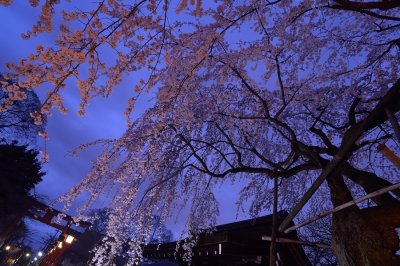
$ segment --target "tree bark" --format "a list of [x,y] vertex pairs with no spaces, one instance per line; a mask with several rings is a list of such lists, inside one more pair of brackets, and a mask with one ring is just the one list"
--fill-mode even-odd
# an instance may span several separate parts
[[[395,228],[400,223],[400,208],[397,203],[396,205],[380,206],[360,210],[357,206],[350,207],[339,212],[333,214],[332,221],[332,247],[335,254],[340,265],[358,266],[371,265],[391,266],[400,265],[400,259],[395,254],[399,246],[399,240]],[[332,201],[335,207],[352,199],[350,192],[343,180],[343,176],[338,171],[327,178],[328,184],[330,189]]]

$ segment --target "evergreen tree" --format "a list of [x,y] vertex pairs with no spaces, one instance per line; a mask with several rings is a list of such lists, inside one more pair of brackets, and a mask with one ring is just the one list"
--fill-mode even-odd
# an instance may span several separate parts
[[37,160],[38,151],[32,149],[28,149],[27,146],[18,146],[16,142],[14,142],[10,145],[6,144],[0,144],[0,216],[7,214],[15,213],[27,206],[24,203],[24,196],[27,196],[31,189],[42,180],[42,177],[45,173],[41,171],[41,163]]

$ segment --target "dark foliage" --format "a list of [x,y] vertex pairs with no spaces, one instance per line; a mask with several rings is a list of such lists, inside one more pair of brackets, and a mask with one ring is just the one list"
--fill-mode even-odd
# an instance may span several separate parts
[[42,180],[42,176],[46,173],[41,172],[41,165],[37,158],[38,152],[35,150],[27,149],[27,146],[18,146],[15,142],[10,145],[1,143],[0,148],[0,213],[5,214],[14,213],[24,207],[23,200],[24,196],[26,196],[31,189]]

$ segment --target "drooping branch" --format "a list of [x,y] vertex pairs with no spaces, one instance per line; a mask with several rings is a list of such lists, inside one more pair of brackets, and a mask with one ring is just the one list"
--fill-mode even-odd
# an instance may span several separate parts
[[234,145],[233,141],[225,131],[216,123],[215,124],[216,127],[227,140],[230,146],[235,153],[239,164],[239,166],[243,166],[242,156],[241,152],[237,149],[236,145]]
[[[287,104],[286,102],[285,95],[285,90],[282,79],[281,67],[279,62],[278,55],[275,58],[276,65],[277,71],[277,75],[279,83],[280,90],[282,103],[282,108],[285,108]],[[279,111],[276,116],[277,117],[279,117],[279,114],[283,111]]]

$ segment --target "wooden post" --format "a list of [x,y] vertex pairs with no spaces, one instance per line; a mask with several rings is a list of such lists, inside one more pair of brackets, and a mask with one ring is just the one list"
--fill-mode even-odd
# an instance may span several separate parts
[[400,188],[400,182],[399,182],[387,187],[386,187],[365,195],[359,198],[345,203],[334,208],[323,213],[313,217],[301,223],[288,228],[284,231],[284,233],[288,233],[299,228],[311,223],[324,217],[331,214],[354,205],[363,201],[380,195],[388,192],[395,189]]
[[[283,238],[277,237],[276,240],[277,243],[286,243],[303,245],[315,247],[327,249],[331,249],[331,246],[326,244],[320,243],[316,243],[303,241],[299,240]],[[268,236],[262,236],[262,240],[271,241],[272,241],[272,237]]]
[[278,177],[274,177],[274,195],[273,210],[272,225],[272,229],[270,249],[270,260],[269,265],[272,266],[276,266],[276,241],[277,221],[277,215],[278,187]]
[[379,146],[378,144],[377,150],[380,152],[386,157],[396,166],[399,168],[400,168],[400,158],[392,151],[385,145],[384,144],[380,144]]

